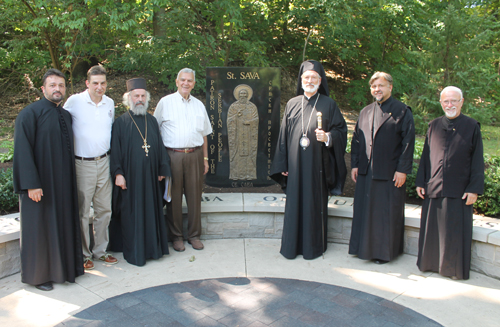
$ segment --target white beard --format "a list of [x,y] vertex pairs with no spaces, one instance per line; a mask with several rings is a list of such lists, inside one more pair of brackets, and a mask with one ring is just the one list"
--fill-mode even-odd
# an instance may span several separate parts
[[319,83],[315,85],[312,86],[302,83],[302,87],[305,92],[310,93],[315,93],[319,88]]
[[132,102],[130,102],[130,110],[136,115],[146,115],[148,106],[148,101],[146,101],[144,105],[141,104],[137,105]]
[[455,106],[450,109],[452,111],[446,110],[445,111],[445,115],[449,118],[454,118],[457,114],[457,108]]

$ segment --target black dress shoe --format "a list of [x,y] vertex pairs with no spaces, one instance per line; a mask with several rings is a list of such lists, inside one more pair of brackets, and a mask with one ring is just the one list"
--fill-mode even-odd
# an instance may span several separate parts
[[47,283],[40,284],[35,286],[36,288],[41,290],[44,291],[49,291],[53,290],[53,283],[51,282],[45,282]]
[[374,262],[376,264],[381,264],[379,265],[384,264],[385,264],[389,262],[389,261],[379,259],[375,259]]

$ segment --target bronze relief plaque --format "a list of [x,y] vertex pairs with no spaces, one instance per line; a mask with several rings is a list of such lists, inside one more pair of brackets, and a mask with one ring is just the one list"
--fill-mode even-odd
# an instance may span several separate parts
[[256,187],[274,185],[273,181],[268,177],[279,132],[280,100],[280,68],[216,67],[208,67],[206,74],[206,105],[213,132],[208,137],[209,171],[206,176],[206,185],[217,187]]

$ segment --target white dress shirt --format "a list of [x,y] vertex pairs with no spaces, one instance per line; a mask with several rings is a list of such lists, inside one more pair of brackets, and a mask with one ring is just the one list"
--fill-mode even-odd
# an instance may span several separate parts
[[188,100],[184,99],[178,91],[162,98],[159,102],[153,115],[157,119],[160,129],[163,142],[166,148],[191,148],[203,145],[205,136],[213,132],[212,130],[206,109],[201,101],[190,95]]

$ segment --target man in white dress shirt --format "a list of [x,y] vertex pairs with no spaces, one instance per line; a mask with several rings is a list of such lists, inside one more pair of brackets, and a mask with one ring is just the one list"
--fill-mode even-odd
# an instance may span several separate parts
[[201,232],[201,198],[203,183],[203,177],[208,171],[208,160],[207,137],[212,131],[207,112],[203,103],[189,94],[195,85],[195,70],[184,68],[179,71],[176,81],[177,92],[164,97],[160,101],[157,106],[154,115],[158,122],[163,142],[171,159],[172,182],[171,191],[171,201],[167,203],[167,220],[172,238],[174,251],[184,251],[182,215],[182,195],[185,195],[188,208],[188,224],[187,239],[194,249],[202,250],[204,246],[200,240]]
[[[116,264],[118,260],[106,252],[108,244],[108,227],[111,216],[111,202],[112,186],[109,167],[109,156],[112,124],[114,120],[114,101],[104,94],[107,86],[106,71],[102,66],[96,65],[89,69],[86,82],[87,90],[71,96],[63,106],[72,116],[75,145],[75,162],[77,181],[79,212],[81,225],[84,261],[84,269],[89,270],[94,268],[93,258],[98,259],[108,264]],[[94,247],[90,250],[89,220],[91,203],[93,203],[94,214],[93,225]]]

